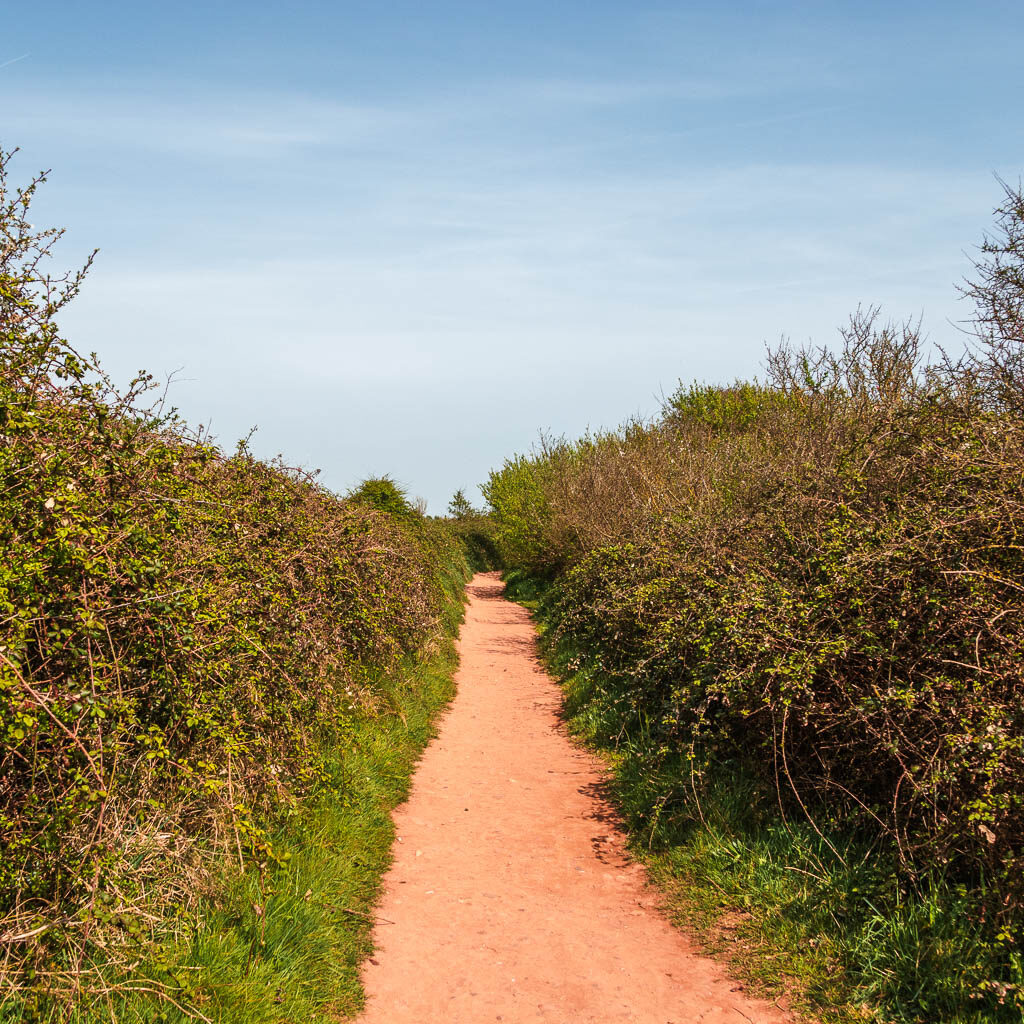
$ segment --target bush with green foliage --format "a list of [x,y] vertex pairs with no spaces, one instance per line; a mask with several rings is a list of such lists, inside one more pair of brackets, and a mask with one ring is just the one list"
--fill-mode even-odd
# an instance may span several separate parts
[[398,518],[406,518],[416,515],[416,509],[410,504],[406,492],[389,476],[367,478],[356,488],[350,492],[349,497],[351,501]]
[[307,795],[330,783],[329,761],[355,719],[391,710],[379,680],[407,655],[434,643],[459,596],[467,567],[458,543],[443,526],[418,515],[388,479],[368,481],[348,500],[328,492],[306,472],[256,460],[243,444],[230,456],[161,407],[144,404],[153,381],[144,374],[119,394],[96,361],[75,351],[58,333],[55,316],[78,289],[82,274],[51,280],[44,265],[58,232],[37,232],[27,221],[38,178],[21,190],[10,185],[8,154],[0,159],[0,798],[0,990],[63,998],[94,990],[108,963],[129,963],[137,946],[198,897],[211,870],[227,858],[270,866],[286,863],[292,854],[272,843],[269,830]]
[[506,564],[550,584],[542,603],[549,646],[590,673],[584,715],[607,723],[601,742],[628,745],[643,763],[647,823],[700,820],[702,799],[726,777],[751,779],[787,819],[807,822],[842,861],[848,842],[876,861],[888,887],[848,894],[853,917],[884,889],[893,907],[942,891],[962,893],[984,927],[984,955],[939,957],[959,978],[924,978],[918,988],[885,995],[906,1019],[935,1020],[934,992],[944,985],[943,1019],[1016,1019],[1024,1005],[1024,965],[1016,941],[1024,927],[1024,545],[1024,247],[1024,199],[1008,189],[995,236],[986,241],[970,293],[978,307],[974,345],[962,359],[926,362],[916,324],[883,324],[874,310],[857,313],[837,350],[780,348],[770,355],[768,383],[682,388],[668,400],[661,420],[574,442],[544,442],[533,456],[510,459],[485,486]]
[[447,524],[454,535],[460,540],[471,568],[475,571],[489,571],[501,569],[503,563],[496,543],[494,519],[473,507],[465,495],[464,490],[458,489],[449,503]]

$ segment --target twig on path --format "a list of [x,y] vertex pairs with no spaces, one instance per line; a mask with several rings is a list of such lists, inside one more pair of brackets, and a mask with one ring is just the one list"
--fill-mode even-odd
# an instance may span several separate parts
[[377,921],[393,925],[397,923],[381,916],[377,916],[346,907],[338,907],[332,904],[322,904],[325,908],[348,914],[365,918],[368,920]]
[[393,920],[347,908],[338,908],[343,912],[365,918],[369,920],[378,921],[392,925],[397,924]]

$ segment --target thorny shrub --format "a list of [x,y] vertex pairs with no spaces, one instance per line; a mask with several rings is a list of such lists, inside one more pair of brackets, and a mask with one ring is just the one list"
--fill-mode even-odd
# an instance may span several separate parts
[[572,442],[550,441],[492,474],[486,489],[508,566],[551,582],[544,604],[553,642],[567,640],[616,681],[622,732],[646,736],[655,778],[658,760],[690,756],[693,767],[658,797],[660,814],[697,815],[703,785],[724,762],[740,762],[776,791],[787,814],[807,815],[824,835],[854,828],[889,851],[907,894],[936,872],[975,889],[996,942],[1008,946],[1024,922],[1024,373],[1024,198],[1008,188],[993,237],[986,240],[968,293],[978,305],[973,342],[964,358],[926,362],[917,324],[884,324],[874,309],[856,313],[836,350],[779,348],[769,356],[767,383],[679,389],[658,421]]
[[460,549],[441,527],[408,510],[399,517],[332,495],[305,472],[260,462],[242,445],[230,458],[159,406],[144,408],[153,381],[144,374],[120,395],[92,357],[82,357],[60,336],[54,317],[81,285],[82,273],[53,280],[43,272],[58,231],[38,232],[28,222],[30,203],[43,176],[21,189],[10,186],[8,153],[0,159],[0,840],[0,988],[69,998],[103,985],[103,966],[131,952],[168,914],[189,904],[207,862],[227,856],[271,865],[291,856],[268,842],[268,825],[325,778],[321,752],[354,715],[386,711],[373,681],[405,654],[429,643],[465,569]]

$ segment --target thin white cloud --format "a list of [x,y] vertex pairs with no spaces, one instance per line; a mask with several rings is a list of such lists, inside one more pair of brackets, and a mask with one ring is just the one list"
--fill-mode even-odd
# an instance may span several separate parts
[[0,70],[21,61],[29,57],[30,53],[27,52],[17,56],[6,60],[0,63]]
[[[257,149],[271,156],[298,148],[325,147],[364,150],[407,148],[415,144],[473,143],[481,152],[501,146],[503,125],[516,125],[548,140],[550,121],[574,122],[589,111],[612,110],[669,101],[697,108],[743,98],[764,100],[771,90],[745,76],[636,80],[554,78],[511,80],[458,90],[370,102],[341,101],[303,93],[217,92],[211,95],[197,85],[169,92],[124,83],[116,90],[84,86],[73,93],[38,91],[12,98],[5,113],[5,133],[21,138],[34,135],[41,127],[67,141],[137,150],[141,148],[218,159],[247,159]],[[782,118],[810,116],[799,112],[782,114]]]
[[742,78],[709,77],[652,80],[578,79],[532,79],[519,82],[513,81],[485,91],[476,102],[492,104],[495,99],[516,103],[537,103],[571,107],[616,107],[664,101],[715,101],[762,93]]
[[137,151],[145,149],[208,157],[246,159],[254,150],[285,151],[300,147],[329,145],[366,146],[383,137],[395,138],[413,123],[407,114],[377,106],[323,101],[301,96],[219,96],[208,101],[196,96],[141,96],[129,89],[110,92],[84,90],[70,99],[66,94],[25,96],[5,113],[5,133],[11,137],[35,136],[42,129],[61,138],[63,144],[76,142],[96,149],[109,146]]

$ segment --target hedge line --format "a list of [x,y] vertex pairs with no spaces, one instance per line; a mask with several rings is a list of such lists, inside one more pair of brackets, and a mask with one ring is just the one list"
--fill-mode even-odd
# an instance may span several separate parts
[[[597,676],[588,693],[610,739],[642,746],[650,785],[647,819],[700,820],[702,796],[735,771],[759,780],[767,802],[794,821],[809,821],[840,857],[851,836],[896,879],[895,900],[925,899],[937,878],[972,895],[992,956],[962,984],[965,1005],[1024,1008],[1024,970],[1015,942],[1024,921],[1024,472],[1024,198],[1010,189],[966,292],[976,301],[975,344],[963,358],[928,360],[916,324],[884,324],[875,310],[861,311],[850,322],[837,349],[775,350],[766,382],[679,389],[656,421],[574,441],[550,441],[494,471],[486,488],[507,565],[549,585],[543,607],[550,645],[575,650]],[[850,914],[868,894],[850,894]]]
[[383,509],[366,494],[340,499],[302,471],[256,460],[243,444],[230,456],[159,405],[145,405],[153,381],[144,375],[119,394],[92,357],[83,357],[61,338],[54,319],[81,284],[82,274],[50,280],[43,263],[59,233],[33,230],[27,217],[38,179],[22,190],[8,184],[8,155],[0,159],[0,734],[0,989],[71,993],[88,988],[117,949],[147,936],[201,892],[208,869],[227,858],[272,866],[291,857],[267,838],[274,823],[328,779],[324,761],[358,716],[390,712],[377,681],[409,652],[421,650],[442,632],[441,618],[456,615],[467,565],[461,548],[446,528],[408,507]]

